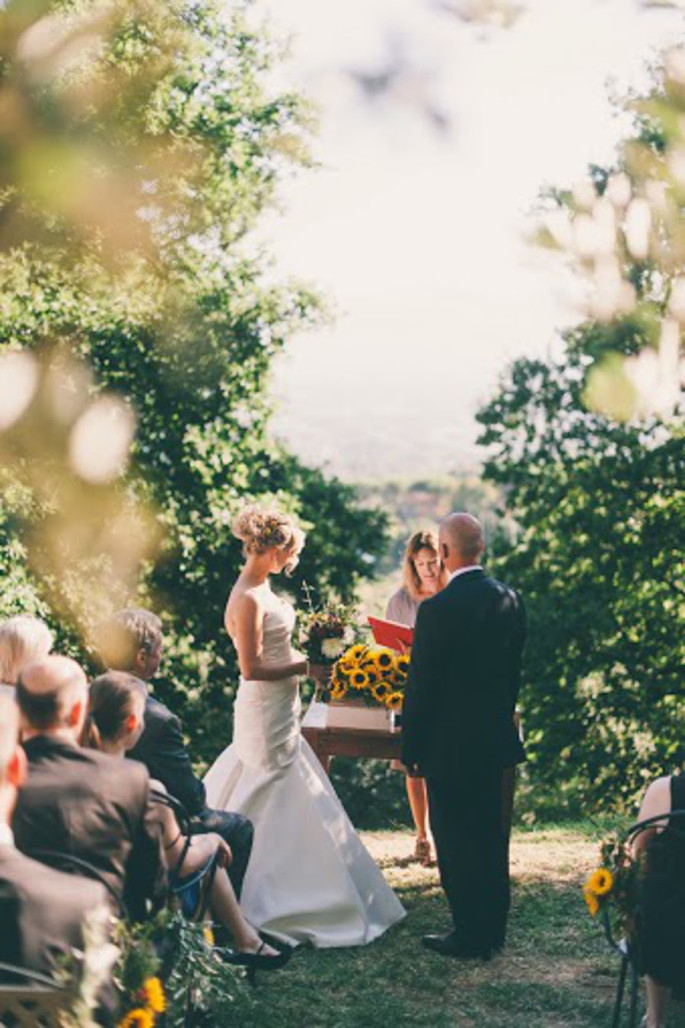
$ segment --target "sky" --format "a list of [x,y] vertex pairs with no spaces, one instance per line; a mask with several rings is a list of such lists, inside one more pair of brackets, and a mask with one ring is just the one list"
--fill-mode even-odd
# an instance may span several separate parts
[[447,0],[259,0],[279,33],[291,36],[291,59],[279,72],[280,82],[303,92],[319,107],[319,128],[312,147],[319,166],[287,181],[281,192],[284,213],[270,218],[261,231],[280,271],[318,286],[335,314],[332,323],[295,337],[277,364],[274,385],[276,433],[306,459],[346,478],[448,473],[474,467],[483,456],[475,444],[478,428],[474,415],[513,358],[546,354],[557,330],[579,319],[576,282],[549,256],[524,240],[537,194],[545,184],[571,185],[582,177],[589,162],[609,161],[623,124],[609,96],[644,82],[644,62],[683,32],[682,13],[643,7],[635,0],[527,0],[525,12],[511,30],[483,30],[453,17]]

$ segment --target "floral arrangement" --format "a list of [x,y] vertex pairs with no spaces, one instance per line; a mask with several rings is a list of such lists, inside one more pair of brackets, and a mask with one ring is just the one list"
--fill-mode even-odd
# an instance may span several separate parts
[[639,862],[634,859],[628,845],[617,837],[613,836],[603,842],[601,848],[601,867],[590,875],[583,887],[583,893],[590,915],[594,917],[603,912],[615,917],[617,928],[625,934],[633,934],[636,903],[637,880],[640,872]]
[[396,711],[402,706],[409,665],[409,656],[396,654],[391,650],[383,648],[373,648],[360,643],[349,648],[335,663],[330,680],[326,687],[326,700],[339,701],[346,697],[363,699],[369,705],[380,705]]
[[359,632],[356,610],[352,607],[340,603],[330,604],[319,610],[314,608],[308,586],[304,582],[304,587],[308,609],[299,619],[298,644],[311,663],[322,664],[333,663],[343,654],[346,648],[356,640]]
[[115,981],[120,998],[120,1005],[125,1012],[117,1024],[117,1028],[154,1028],[159,1015],[163,1014],[167,1006],[166,995],[159,976],[161,961],[155,946],[153,933],[145,926],[129,926],[121,922],[117,928],[120,957],[115,976]]

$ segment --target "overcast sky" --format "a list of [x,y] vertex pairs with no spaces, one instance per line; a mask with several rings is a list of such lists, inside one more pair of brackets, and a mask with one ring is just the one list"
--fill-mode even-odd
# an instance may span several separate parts
[[286,82],[305,92],[320,108],[320,130],[313,147],[321,168],[301,174],[283,190],[285,214],[268,222],[264,233],[283,270],[319,285],[338,314],[334,325],[296,338],[276,370],[277,430],[303,456],[343,474],[445,472],[476,462],[474,411],[491,393],[506,363],[515,356],[545,353],[556,329],[574,319],[572,284],[549,259],[523,242],[527,213],[544,183],[568,185],[580,178],[588,163],[608,161],[621,128],[606,85],[614,79],[619,90],[644,81],[642,68],[656,49],[676,39],[683,29],[682,14],[640,7],[637,0],[527,0],[527,11],[510,31],[485,32],[465,25],[436,2],[420,0],[260,0],[279,31],[292,35],[292,58],[284,73]]

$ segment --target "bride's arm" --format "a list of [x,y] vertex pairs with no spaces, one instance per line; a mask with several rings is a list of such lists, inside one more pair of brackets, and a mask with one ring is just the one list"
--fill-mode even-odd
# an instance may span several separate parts
[[249,594],[243,594],[238,600],[233,611],[234,621],[234,630],[233,635],[238,655],[240,670],[244,679],[268,681],[277,680],[296,675],[304,675],[308,673],[308,661],[299,655],[295,660],[280,664],[266,664],[263,657],[263,612],[257,600]]

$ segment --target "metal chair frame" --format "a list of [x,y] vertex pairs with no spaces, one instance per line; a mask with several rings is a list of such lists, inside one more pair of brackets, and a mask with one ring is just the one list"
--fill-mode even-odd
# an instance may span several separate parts
[[[627,976],[630,969],[630,997],[628,1023],[628,1028],[635,1028],[637,1020],[639,973],[637,968],[635,950],[629,938],[618,940],[614,939],[608,912],[605,907],[602,914],[604,931],[610,946],[621,958],[621,962],[612,1019],[612,1028],[619,1028]],[[685,820],[685,809],[677,809],[666,813],[653,816],[635,824],[626,832],[625,842],[629,844],[647,829],[656,825],[669,827],[673,821]]]
[[[9,1014],[12,1018],[12,1025],[18,1028],[59,1028],[61,1014],[68,1005],[71,998],[70,990],[47,975],[30,969],[0,962],[0,1028],[5,1028],[5,1019]],[[24,980],[24,984],[12,981],[1,982],[3,976]]]

